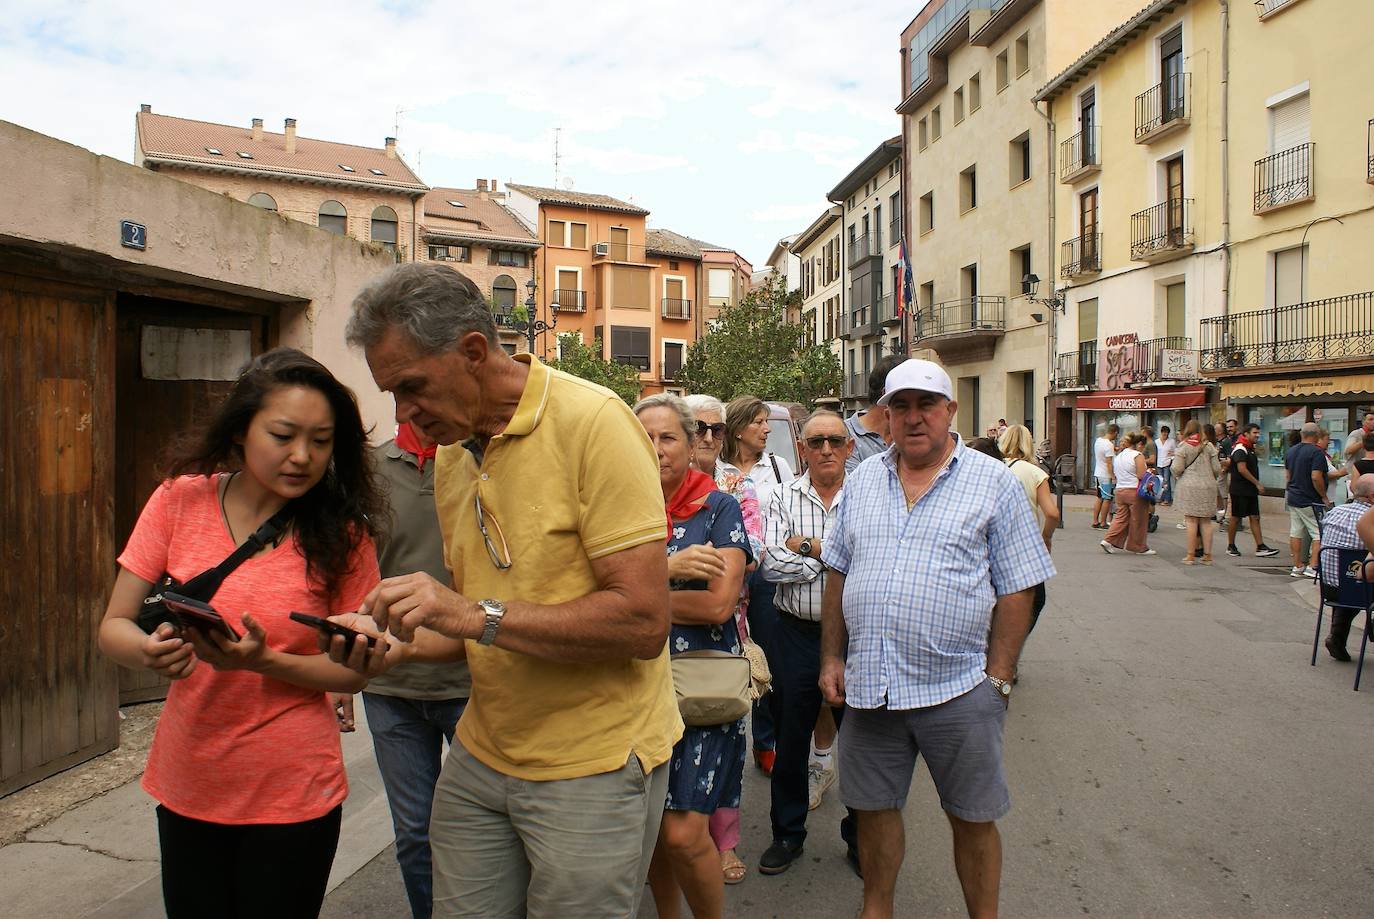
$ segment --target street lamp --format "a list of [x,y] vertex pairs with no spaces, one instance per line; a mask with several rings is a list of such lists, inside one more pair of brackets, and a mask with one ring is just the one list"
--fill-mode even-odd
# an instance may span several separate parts
[[[1043,298],[1036,297],[1040,279],[1035,273],[1026,273],[1022,279],[1023,292],[1030,302],[1041,304],[1049,309],[1050,322],[1050,334],[1047,336],[1049,375],[1053,377],[1056,364],[1054,357],[1057,333],[1056,325],[1053,321],[1054,313],[1064,314],[1066,310],[1066,302],[1059,292],[1052,289],[1050,296]],[[1059,528],[1063,528],[1063,486],[1055,482],[1060,517]],[[1045,404],[1045,418],[1047,429],[1049,422],[1049,398],[1047,389]],[[1032,313],[1031,318],[1038,324],[1046,318],[1044,313]],[[1055,468],[1052,464],[1051,475],[1058,476]]]
[[[1066,312],[1066,303],[1057,291],[1052,291],[1050,296],[1046,298],[1036,298],[1040,280],[1036,274],[1028,273],[1022,277],[1023,292],[1031,302],[1039,303],[1048,307],[1052,312],[1056,311],[1062,314]],[[1033,312],[1032,317],[1037,323],[1043,320],[1043,314]]]
[[535,294],[537,287],[536,281],[532,278],[525,284],[528,294],[524,302],[526,309],[526,322],[516,324],[517,329],[526,332],[528,349],[532,356],[535,350],[536,339],[538,335],[551,331],[556,327],[559,309],[558,303],[551,304],[551,321],[547,322],[535,318],[536,301]]

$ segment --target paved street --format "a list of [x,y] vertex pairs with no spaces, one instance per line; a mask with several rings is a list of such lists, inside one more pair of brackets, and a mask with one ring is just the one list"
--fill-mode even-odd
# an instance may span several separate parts
[[[1333,663],[1322,650],[1316,669],[1309,667],[1315,588],[1287,577],[1287,559],[1226,558],[1218,539],[1215,568],[1181,567],[1182,535],[1168,509],[1152,544],[1160,553],[1156,558],[1108,557],[1096,546],[1101,533],[1088,528],[1087,499],[1070,497],[1054,554],[1062,574],[1051,584],[1049,606],[1028,646],[1007,727],[1008,766],[1014,806],[1002,826],[1005,848],[1004,913],[1013,917],[1210,917],[1367,916],[1374,871],[1368,852],[1371,806],[1358,777],[1368,773],[1374,717],[1374,668],[1366,692],[1352,693],[1353,665]],[[802,860],[781,877],[765,878],[752,871],[745,883],[727,890],[727,915],[734,917],[845,917],[856,911],[861,883],[848,871],[835,828],[842,809],[833,794],[812,817],[813,835]],[[949,853],[949,832],[924,772],[919,772],[907,810],[908,851],[898,895],[899,915],[956,916],[964,912]],[[405,916],[399,876],[389,849],[331,894],[325,915]],[[752,866],[767,843],[767,785],[752,768],[746,778],[742,853]],[[1286,544],[1281,504],[1266,498],[1266,537],[1272,545]],[[1251,553],[1254,543],[1242,534],[1240,548]],[[656,916],[650,902],[640,917]]]

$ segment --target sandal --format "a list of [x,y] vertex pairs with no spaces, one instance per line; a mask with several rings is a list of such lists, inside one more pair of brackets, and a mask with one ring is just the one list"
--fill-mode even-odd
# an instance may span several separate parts
[[747,873],[747,867],[738,856],[734,848],[720,853],[724,884],[731,885],[740,883],[744,880]]
[[1182,564],[1187,565],[1194,565],[1196,561],[1194,557],[1190,555],[1191,556],[1185,556],[1181,561]]
[[1202,565],[1210,566],[1214,563],[1211,555],[1205,555],[1199,560]]

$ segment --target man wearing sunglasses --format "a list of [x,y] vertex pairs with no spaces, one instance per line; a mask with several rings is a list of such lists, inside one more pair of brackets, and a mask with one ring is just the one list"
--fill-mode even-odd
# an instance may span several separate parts
[[[370,677],[406,660],[467,657],[473,687],[436,786],[430,823],[435,917],[501,917],[635,916],[667,797],[667,762],[682,730],[668,659],[667,536],[657,458],[642,426],[623,402],[604,389],[547,368],[528,355],[509,356],[500,348],[488,304],[475,284],[444,264],[411,263],[384,272],[356,297],[348,330],[348,342],[363,349],[377,386],[395,397],[397,422],[414,424],[439,443],[434,496],[453,583],[419,573],[384,579],[364,600],[358,617],[335,620],[366,627],[368,615],[385,636],[371,653],[358,641],[346,663]],[[343,659],[342,639],[330,645],[331,658]]]
[[[812,732],[823,703],[819,686],[821,625],[821,604],[827,572],[819,558],[841,506],[847,462],[854,444],[844,420],[834,412],[818,409],[803,424],[801,450],[808,471],[776,491],[772,513],[767,519],[761,571],[765,580],[777,584],[775,603],[780,618],[774,641],[775,660],[774,689],[779,695],[776,757],[771,784],[772,843],[759,860],[761,873],[781,874],[802,854],[808,811],[835,779],[830,749],[817,750],[819,762],[809,766]],[[857,841],[852,819],[847,817],[840,827],[852,863],[857,865]],[[838,723],[843,710],[836,709],[833,714]]]

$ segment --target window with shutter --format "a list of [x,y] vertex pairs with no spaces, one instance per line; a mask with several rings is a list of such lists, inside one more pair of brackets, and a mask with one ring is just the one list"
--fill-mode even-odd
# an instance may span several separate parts
[[642,373],[650,370],[649,352],[650,336],[648,328],[613,326],[611,332],[611,359],[616,362],[625,364],[638,368]]
[[1304,93],[1271,107],[1271,123],[1270,154],[1277,153],[1307,144],[1310,140],[1310,94]]

